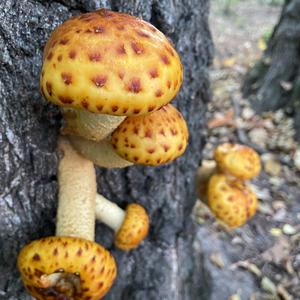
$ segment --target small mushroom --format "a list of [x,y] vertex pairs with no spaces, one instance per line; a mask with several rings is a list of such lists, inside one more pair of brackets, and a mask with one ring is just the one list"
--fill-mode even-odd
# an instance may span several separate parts
[[118,206],[101,195],[97,193],[96,200],[96,219],[102,222],[114,230],[116,234],[114,242],[116,246],[120,249],[125,250],[130,250],[138,246],[141,242],[146,236],[148,232],[149,228],[149,218],[147,213],[141,205],[134,203],[128,205],[125,211]]
[[[56,28],[49,38],[44,51],[43,64],[40,80],[41,90],[45,98],[55,104],[68,109],[65,113],[67,124],[65,132],[70,133],[98,141],[105,137],[127,116],[148,114],[158,109],[172,100],[179,90],[183,77],[182,65],[178,54],[164,34],[150,24],[138,18],[127,14],[101,9],[99,10],[71,18]],[[103,114],[115,116],[112,120]]]
[[242,181],[236,179],[230,178],[223,174],[216,174],[211,177],[208,186],[208,204],[213,213],[217,216],[216,217],[231,227],[237,227],[242,225],[249,219],[253,217],[256,211],[257,207],[257,199],[255,195],[249,187],[245,185]]
[[133,163],[138,164],[156,166],[173,160],[183,154],[186,148],[188,141],[188,131],[187,126],[180,112],[170,104],[167,105],[156,111],[150,114],[141,116],[134,116],[126,118],[112,134],[111,141],[107,140],[98,142],[89,141],[80,137],[70,136],[69,139],[76,150],[84,156],[92,161],[99,166],[112,168],[129,166]]
[[116,267],[115,260],[109,252],[100,245],[94,242],[96,183],[94,164],[79,155],[66,140],[62,139],[59,142],[59,150],[63,153],[60,161],[58,177],[59,183],[59,200],[57,218],[56,236],[43,238],[32,242],[22,249],[18,257],[18,266],[26,289],[37,299],[70,299],[79,300],[84,299],[97,300],[103,297],[111,287],[116,276]]
[[258,175],[261,169],[261,165],[259,156],[256,151],[249,147],[244,145],[225,143],[216,147],[214,153],[214,157],[220,170],[225,173],[233,176],[240,179],[245,180],[250,179]]

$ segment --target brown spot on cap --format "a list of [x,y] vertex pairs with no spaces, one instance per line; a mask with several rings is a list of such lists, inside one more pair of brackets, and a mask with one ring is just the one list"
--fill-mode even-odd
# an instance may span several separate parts
[[154,111],[153,110],[157,107],[155,105],[150,105],[148,108],[148,112]]
[[57,58],[58,61],[60,62],[62,59],[62,55],[59,55]]
[[154,69],[151,69],[149,73],[151,78],[157,78],[158,76],[158,71],[155,67]]
[[75,59],[76,55],[77,54],[75,50],[71,50],[69,53],[69,58],[74,59]]
[[69,73],[61,73],[61,77],[65,84],[68,85],[72,83],[72,75]]
[[66,104],[70,104],[74,102],[74,100],[72,98],[63,96],[58,96],[59,99],[62,103]]
[[65,38],[61,40],[60,40],[59,44],[64,45],[65,45],[70,41],[66,38]]
[[176,129],[172,128],[171,127],[171,131],[170,129],[172,135],[174,136],[178,134],[178,131]]
[[162,57],[161,58],[163,62],[167,65],[171,64],[170,63],[170,61],[168,57],[166,57],[168,56],[164,54],[160,56]]
[[161,129],[159,132],[161,135],[166,136],[165,133],[164,129]]
[[140,80],[139,78],[133,78],[130,83],[129,87],[128,88],[129,91],[134,93],[138,93],[142,90]]
[[121,55],[127,54],[126,53],[126,52],[124,44],[119,44],[121,45],[118,45],[117,49],[117,53]]
[[178,150],[181,151],[183,147],[183,146],[182,142],[178,147]]
[[150,155],[151,154],[155,152],[155,148],[149,148],[151,149],[147,149],[147,151]]
[[153,134],[151,129],[147,129],[145,133],[145,137],[152,138],[152,134]]
[[97,105],[96,107],[98,111],[102,111],[103,109],[103,105]]
[[164,144],[163,147],[165,152],[167,152],[170,148],[170,146],[166,144]]
[[135,126],[133,129],[133,132],[136,134],[140,133],[139,132],[139,128]]
[[171,87],[171,81],[169,80],[168,79],[167,84],[168,89],[172,88]]
[[51,60],[53,56],[53,54],[54,53],[50,52],[47,57],[48,60]]
[[101,60],[101,54],[98,52],[94,52],[92,53],[91,53],[87,56],[89,56],[89,60],[93,62],[97,62]]
[[36,261],[40,261],[41,259],[40,255],[37,253],[36,252],[32,258],[32,260]]
[[113,106],[112,107],[112,111],[115,112],[120,108],[116,105],[115,105]]
[[133,113],[136,114],[140,113],[141,109],[135,109],[134,108]]
[[98,75],[94,77],[93,76],[92,80],[96,87],[102,87],[106,84],[107,80],[107,76],[103,75]]
[[86,110],[88,108],[89,104],[87,100],[85,99],[81,101],[82,108],[83,106]]
[[142,54],[144,51],[144,49],[142,45],[136,42],[132,42],[131,45],[132,48],[134,52],[138,55]]
[[58,255],[58,249],[56,247],[53,252],[53,255],[56,256]]
[[164,94],[163,93],[160,89],[156,91],[155,94],[156,97],[160,97]]
[[81,256],[82,254],[82,249],[80,247],[76,254],[77,256]]
[[52,84],[51,83],[47,81],[46,84],[46,88],[49,95],[52,96]]
[[126,107],[124,108],[123,109],[123,113],[126,113],[128,110],[128,108]]

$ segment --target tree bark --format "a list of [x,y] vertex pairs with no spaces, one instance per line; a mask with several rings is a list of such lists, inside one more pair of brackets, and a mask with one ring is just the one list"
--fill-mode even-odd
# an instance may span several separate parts
[[28,0],[5,0],[0,2],[0,93],[2,101],[0,103],[0,223],[0,299],[18,300],[31,299],[23,288],[16,266],[16,257],[22,246],[35,239],[55,234],[55,216],[57,204],[57,165],[56,144],[61,117],[57,108],[43,100],[39,92],[39,74],[41,66],[43,47],[52,30],[70,16],[101,7],[105,7],[130,13],[150,21],[172,39],[176,48],[180,53],[184,67],[184,82],[179,94],[174,102],[187,120],[190,134],[189,145],[185,155],[174,162],[158,168],[136,166],[120,170],[97,169],[98,191],[123,207],[129,202],[137,202],[145,206],[150,215],[151,221],[150,233],[146,241],[136,250],[126,253],[116,250],[112,245],[113,233],[102,225],[97,225],[95,240],[111,250],[118,263],[118,277],[112,289],[104,299],[173,299],[209,299],[209,287],[203,267],[201,253],[195,241],[195,227],[190,218],[192,208],[196,200],[195,190],[195,173],[200,161],[204,140],[202,131],[205,121],[204,115],[209,97],[208,67],[212,58],[212,43],[208,25],[208,0],[161,1],[87,0],[58,0],[54,1]]
[[300,54],[299,50],[300,44],[300,0],[286,0],[278,23],[275,27],[272,35],[268,43],[268,47],[264,53],[262,58],[247,74],[243,87],[244,95],[252,100],[253,106],[258,112],[271,110],[276,110],[280,108],[287,108],[294,114],[297,131],[297,137],[300,142]]

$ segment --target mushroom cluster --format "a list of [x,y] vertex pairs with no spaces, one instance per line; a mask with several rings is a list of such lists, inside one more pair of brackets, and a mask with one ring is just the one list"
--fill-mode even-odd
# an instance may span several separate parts
[[35,241],[24,247],[19,254],[18,264],[26,289],[37,299],[101,299],[110,288],[116,276],[116,263],[108,251],[94,242],[95,228],[95,220],[99,220],[115,231],[114,246],[126,251],[137,247],[146,236],[149,229],[149,218],[145,209],[137,203],[127,205],[126,212],[97,192],[94,165],[109,168],[122,168],[135,164],[155,166],[172,161],[184,153],[188,143],[188,131],[186,123],[180,112],[169,103],[179,91],[183,78],[183,71],[179,56],[168,39],[163,33],[147,22],[127,14],[101,9],[94,12],[86,13],[69,19],[55,29],[45,46],[40,81],[41,92],[46,100],[60,106],[63,117],[63,125],[58,147],[60,155],[58,177],[59,187],[56,236]]
[[214,152],[214,157],[215,161],[204,166],[199,172],[201,188],[200,192],[203,198],[205,198],[210,208],[216,217],[232,228],[241,226],[254,216],[257,208],[257,200],[256,196],[245,181],[251,179],[259,174],[261,167],[259,155],[251,148],[244,145],[226,143],[217,146]]

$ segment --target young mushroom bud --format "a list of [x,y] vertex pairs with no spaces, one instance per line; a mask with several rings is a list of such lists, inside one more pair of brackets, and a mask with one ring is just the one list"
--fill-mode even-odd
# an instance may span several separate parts
[[[123,120],[124,116],[141,115],[155,111],[172,100],[177,93],[181,85],[183,76],[182,67],[179,56],[165,35],[150,24],[138,18],[122,13],[102,9],[97,11],[73,17],[57,27],[48,40],[44,52],[43,64],[40,81],[41,91],[46,99],[58,105],[72,110],[66,113],[67,126],[64,131],[97,141],[105,137]],[[114,120],[110,122],[109,117],[97,119],[98,114],[105,114],[115,116]]]
[[114,230],[116,234],[114,242],[117,247],[122,250],[130,250],[137,247],[146,236],[148,232],[149,228],[149,218],[147,213],[141,205],[134,203],[128,205],[125,211],[118,206],[101,195],[97,194],[96,199],[96,219],[102,222]]
[[216,216],[219,219],[231,227],[237,227],[242,225],[255,214],[257,207],[257,199],[255,195],[249,187],[239,180],[227,177],[222,174],[217,174],[212,176],[209,182],[208,187],[208,204],[210,208]]
[[188,130],[185,121],[179,111],[170,104],[167,105],[156,111],[148,115],[127,117],[112,134],[111,141],[92,142],[79,137],[71,136],[69,138],[72,144],[77,151],[87,158],[91,160],[96,164],[105,167],[125,167],[133,163],[138,164],[156,166],[173,160],[183,154],[186,148],[188,141]]
[[236,144],[225,143],[216,147],[214,154],[214,157],[220,170],[225,173],[240,179],[245,180],[250,179],[258,175],[261,169],[261,165],[259,156],[256,151],[251,148],[247,146]]
[[24,247],[21,251],[18,258],[18,266],[26,289],[37,299],[72,299],[77,300],[84,299],[97,300],[103,297],[110,288],[116,276],[116,262],[109,252],[100,245],[94,242],[96,183],[95,171],[92,163],[76,153],[67,141],[62,139],[59,143],[59,148],[63,156],[60,161],[58,177],[59,185],[59,200],[57,220],[56,236],[44,238],[32,242]]

